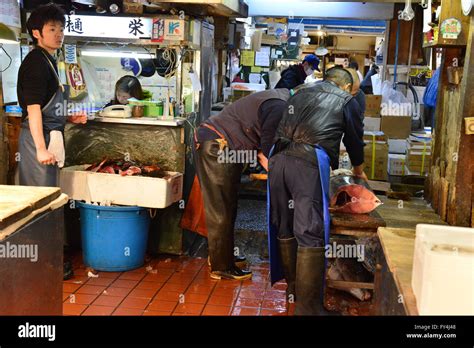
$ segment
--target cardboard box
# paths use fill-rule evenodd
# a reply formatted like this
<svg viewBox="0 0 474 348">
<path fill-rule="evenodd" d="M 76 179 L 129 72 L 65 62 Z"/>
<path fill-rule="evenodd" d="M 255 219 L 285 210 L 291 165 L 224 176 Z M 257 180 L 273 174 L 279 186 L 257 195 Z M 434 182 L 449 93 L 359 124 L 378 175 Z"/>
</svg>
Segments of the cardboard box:
<svg viewBox="0 0 474 348">
<path fill-rule="evenodd" d="M 63 168 L 60 172 L 60 183 L 61 191 L 67 194 L 70 199 L 79 200 L 84 200 L 88 202 L 106 203 L 131 206 L 137 206 L 151 208 L 165 208 L 178 201 L 182 198 L 183 174 L 175 172 L 166 172 L 167 177 L 163 178 L 158 178 L 138 176 L 121 176 L 117 174 L 96 173 L 84 170 L 90 165 L 81 165 Z"/>
<path fill-rule="evenodd" d="M 381 125 L 380 129 L 391 139 L 404 139 L 408 138 L 411 132 L 412 122 L 411 116 L 381 116 Z"/>
<path fill-rule="evenodd" d="M 405 175 L 405 173 L 406 155 L 394 154 L 389 154 L 388 157 L 388 171 L 389 175 L 401 176 Z"/>
<path fill-rule="evenodd" d="M 387 169 L 388 163 L 388 143 L 382 143 L 374 142 L 366 144 L 364 151 L 364 155 L 365 171 L 367 175 L 370 180 L 380 180 L 384 181 L 388 179 Z"/>
<path fill-rule="evenodd" d="M 380 117 L 381 109 L 382 96 L 380 95 L 366 95 L 365 97 L 366 105 L 365 116 L 368 117 Z"/>
<path fill-rule="evenodd" d="M 398 154 L 405 154 L 407 151 L 407 143 L 406 139 L 388 139 L 389 151 L 389 153 Z"/>
<path fill-rule="evenodd" d="M 380 131 L 381 125 L 381 121 L 380 117 L 365 117 L 364 120 L 364 131 Z"/>
<path fill-rule="evenodd" d="M 375 142 L 380 143 L 387 143 L 387 138 L 385 134 L 383 132 L 379 131 L 364 131 L 364 134 L 363 139 L 366 144 L 369 143 Z"/>
</svg>

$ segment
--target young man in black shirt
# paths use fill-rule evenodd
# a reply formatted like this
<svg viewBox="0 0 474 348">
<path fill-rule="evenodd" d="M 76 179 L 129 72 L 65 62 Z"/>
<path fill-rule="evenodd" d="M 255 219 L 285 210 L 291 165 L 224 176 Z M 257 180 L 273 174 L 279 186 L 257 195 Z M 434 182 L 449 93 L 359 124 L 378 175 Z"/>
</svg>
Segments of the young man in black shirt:
<svg viewBox="0 0 474 348">
<path fill-rule="evenodd" d="M 59 6 L 52 4 L 41 6 L 32 12 L 27 22 L 27 27 L 36 47 L 26 56 L 19 69 L 17 89 L 19 103 L 23 111 L 19 145 L 20 159 L 19 163 L 20 185 L 33 186 L 58 186 L 59 172 L 58 161 L 62 161 L 59 154 L 64 154 L 63 134 L 66 121 L 64 106 L 65 97 L 64 88 L 60 82 L 56 61 L 53 56 L 63 43 L 64 36 L 65 14 Z M 64 263 L 64 279 L 72 277 L 72 268 L 69 261 Z M 53 137 L 58 145 L 54 150 L 48 148 Z"/>
<path fill-rule="evenodd" d="M 32 13 L 27 22 L 27 27 L 36 47 L 26 56 L 19 69 L 17 91 L 19 103 L 23 110 L 22 121 L 22 127 L 19 142 L 19 147 L 21 158 L 19 164 L 21 185 L 36 186 L 57 186 L 59 169 L 56 165 L 56 156 L 48 150 L 51 131 L 56 130 L 63 132 L 66 120 L 66 116 L 56 108 L 64 101 L 59 80 L 56 62 L 53 56 L 62 45 L 64 37 L 64 29 L 65 21 L 64 12 L 56 5 L 50 4 L 36 8 Z"/>
</svg>

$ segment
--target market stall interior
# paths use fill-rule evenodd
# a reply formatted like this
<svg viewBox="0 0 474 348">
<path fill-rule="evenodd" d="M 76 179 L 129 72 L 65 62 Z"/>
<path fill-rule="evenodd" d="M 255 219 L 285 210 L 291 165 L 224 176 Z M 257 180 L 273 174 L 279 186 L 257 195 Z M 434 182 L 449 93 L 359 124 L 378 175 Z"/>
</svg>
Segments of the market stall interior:
<svg viewBox="0 0 474 348">
<path fill-rule="evenodd" d="M 39 229 L 54 225 L 49 237 L 52 241 L 39 261 L 46 282 L 35 282 L 45 301 L 12 301 L 13 293 L 28 286 L 28 277 L 13 276 L 38 272 L 30 264 L 11 259 L 0 265 L 0 278 L 10 280 L 0 286 L 0 315 L 36 314 L 99 315 L 294 315 L 295 305 L 291 295 L 291 270 L 286 269 L 284 279 L 272 283 L 274 251 L 283 258 L 282 244 L 273 250 L 271 230 L 268 226 L 269 192 L 273 150 L 262 159 L 261 151 L 276 139 L 278 104 L 291 105 L 299 93 L 312 93 L 332 82 L 331 93 L 359 103 L 352 115 L 355 141 L 360 143 L 365 176 L 355 171 L 354 141 L 338 138 L 338 167 L 333 164 L 327 192 L 330 233 L 326 245 L 323 300 L 325 311 L 345 315 L 375 315 L 474 314 L 474 190 L 473 129 L 474 19 L 467 4 L 449 0 L 341 2 L 309 1 L 278 2 L 266 1 L 121 1 L 71 0 L 52 1 L 66 9 L 63 46 L 56 53 L 59 82 L 70 87 L 69 99 L 57 108 L 71 119 L 64 129 L 65 159 L 57 188 L 29 188 L 18 185 L 19 135 L 26 125 L 17 95 L 18 71 L 27 54 L 35 48 L 26 28 L 27 16 L 49 0 L 7 1 L 0 5 L 0 255 L 12 252 L 9 246 L 34 239 L 38 245 L 47 245 L 46 236 L 35 235 Z M 215 270 L 218 257 L 211 253 L 214 233 L 225 230 L 232 234 L 222 247 L 232 250 L 240 271 Z M 234 186 L 207 167 L 212 159 L 195 156 L 212 141 L 217 163 L 228 165 L 227 174 L 237 172 Z M 61 282 L 60 274 L 63 241 L 73 262 L 74 276 Z M 350 88 L 343 91 L 340 83 L 326 81 L 332 67 L 350 75 Z M 287 92 L 270 94 L 282 81 L 294 83 Z M 329 152 L 323 141 L 309 145 Z M 224 227 L 208 226 L 205 221 L 221 221 Z M 220 197 L 210 185 L 225 187 Z M 224 194 L 236 189 L 236 202 Z M 230 215 L 218 215 L 219 208 L 231 210 Z M 440 273 L 449 274 L 449 282 L 443 282 Z M 407 300 L 398 302 L 399 293 Z"/>
</svg>

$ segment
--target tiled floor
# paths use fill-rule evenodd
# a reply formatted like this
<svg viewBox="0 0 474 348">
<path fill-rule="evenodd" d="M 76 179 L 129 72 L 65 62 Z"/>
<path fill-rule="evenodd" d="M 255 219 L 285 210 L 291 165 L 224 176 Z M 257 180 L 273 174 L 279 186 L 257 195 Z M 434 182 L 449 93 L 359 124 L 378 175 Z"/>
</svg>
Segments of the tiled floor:
<svg viewBox="0 0 474 348">
<path fill-rule="evenodd" d="M 294 306 L 287 307 L 285 297 L 286 283 L 280 282 L 271 287 L 268 279 L 269 265 L 266 263 L 250 266 L 254 277 L 249 281 L 214 280 L 209 277 L 209 270 L 206 259 L 172 256 L 161 257 L 150 261 L 142 268 L 126 272 L 97 272 L 98 277 L 88 277 L 88 271 L 82 263 L 80 253 L 73 260 L 75 276 L 71 279 L 63 282 L 63 315 L 130 315 L 135 316 L 148 315 L 153 316 L 186 315 L 190 316 L 211 315 L 264 316 L 293 314 Z"/>
</svg>

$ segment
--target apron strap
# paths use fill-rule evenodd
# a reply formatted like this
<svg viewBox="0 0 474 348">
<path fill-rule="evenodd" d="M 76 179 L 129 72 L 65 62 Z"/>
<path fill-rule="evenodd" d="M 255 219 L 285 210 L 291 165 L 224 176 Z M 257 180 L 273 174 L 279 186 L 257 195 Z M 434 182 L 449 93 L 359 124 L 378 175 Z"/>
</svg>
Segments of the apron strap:
<svg viewBox="0 0 474 348">
<path fill-rule="evenodd" d="M 61 88 L 62 92 L 66 91 L 65 90 L 63 85 L 60 80 L 58 73 L 54 67 L 52 63 L 43 50 L 41 50 L 41 52 L 44 56 L 49 64 L 55 76 L 58 83 L 58 87 Z"/>
</svg>

